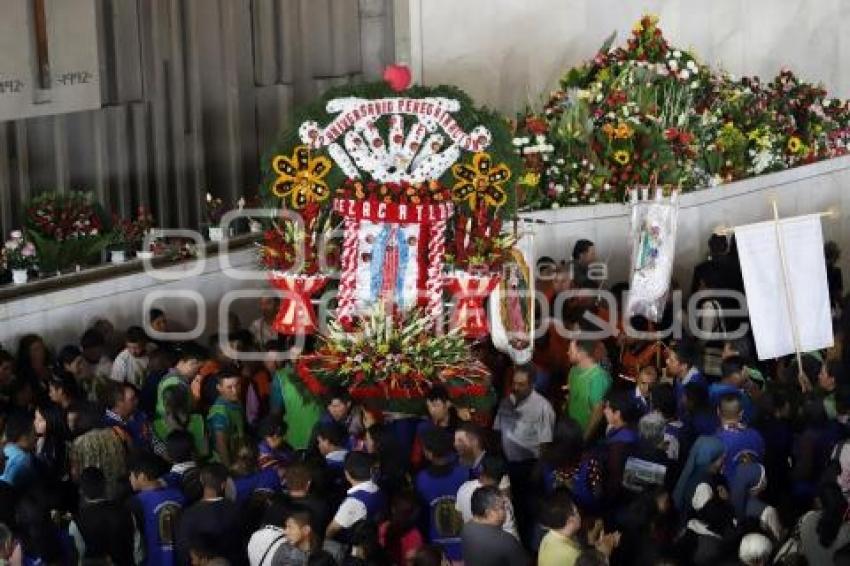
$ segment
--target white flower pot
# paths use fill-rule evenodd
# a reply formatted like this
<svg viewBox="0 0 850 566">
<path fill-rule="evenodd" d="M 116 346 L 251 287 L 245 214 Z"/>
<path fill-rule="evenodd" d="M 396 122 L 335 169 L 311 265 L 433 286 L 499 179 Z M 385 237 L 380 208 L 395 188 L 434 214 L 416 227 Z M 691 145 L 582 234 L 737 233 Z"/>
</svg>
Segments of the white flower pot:
<svg viewBox="0 0 850 566">
<path fill-rule="evenodd" d="M 140 251 L 136 252 L 136 258 L 140 260 L 149 260 L 153 258 L 154 254 L 152 251 Z"/>
<path fill-rule="evenodd" d="M 28 279 L 28 273 L 26 269 L 13 269 L 12 271 L 13 283 L 17 285 L 23 284 L 27 283 Z"/>
<path fill-rule="evenodd" d="M 126 260 L 126 254 L 125 250 L 110 250 L 110 259 L 111 263 L 116 264 L 124 263 Z"/>
<path fill-rule="evenodd" d="M 221 242 L 224 238 L 224 228 L 216 226 L 211 226 L 209 229 L 209 237 L 210 241 L 217 242 Z"/>
<path fill-rule="evenodd" d="M 252 221 L 249 223 L 249 227 L 250 233 L 255 234 L 264 232 L 263 231 L 263 226 L 261 222 L 257 221 Z"/>
</svg>

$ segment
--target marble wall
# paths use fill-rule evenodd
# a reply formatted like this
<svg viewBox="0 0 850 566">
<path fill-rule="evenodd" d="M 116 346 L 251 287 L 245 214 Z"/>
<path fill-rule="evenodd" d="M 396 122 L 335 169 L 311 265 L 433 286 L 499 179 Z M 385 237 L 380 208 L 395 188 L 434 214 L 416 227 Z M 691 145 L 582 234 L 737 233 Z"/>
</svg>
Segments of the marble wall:
<svg viewBox="0 0 850 566">
<path fill-rule="evenodd" d="M 685 290 L 690 288 L 693 267 L 707 256 L 707 239 L 717 227 L 730 227 L 767 220 L 773 217 L 771 202 L 776 199 L 781 217 L 830 211 L 834 214 L 822 221 L 824 240 L 835 240 L 844 251 L 840 264 L 846 274 L 850 268 L 850 193 L 846 189 L 850 181 L 850 156 L 831 160 L 687 194 L 681 196 L 674 273 L 674 277 Z M 576 240 L 586 238 L 595 241 L 599 260 L 608 262 L 610 283 L 627 280 L 629 258 L 628 233 L 630 220 L 628 207 L 624 205 L 604 204 L 533 212 L 521 216 L 538 221 L 525 227 L 535 233 L 535 247 L 538 256 L 547 255 L 556 259 L 569 258 Z"/>
<path fill-rule="evenodd" d="M 615 0 L 396 0 L 396 58 L 408 61 L 424 84 L 453 83 L 469 91 L 479 101 L 507 112 L 519 111 L 527 104 L 540 105 L 540 94 L 548 92 L 569 67 L 592 57 L 607 36 L 616 30 L 618 44 L 625 41 L 635 21 L 645 12 L 659 14 L 664 32 L 673 44 L 693 49 L 703 61 L 720 66 L 737 75 L 759 75 L 771 78 L 785 65 L 810 81 L 822 81 L 830 91 L 841 97 L 850 97 L 850 68 L 843 62 L 843 54 L 850 53 L 850 38 L 843 23 L 850 23 L 850 2 L 839 0 L 800 1 L 796 0 L 645 0 L 638 2 Z"/>
<path fill-rule="evenodd" d="M 78 342 L 80 335 L 98 319 L 106 319 L 122 332 L 130 325 L 141 325 L 145 310 L 154 307 L 163 308 L 175 330 L 188 331 L 198 327 L 200 341 L 219 331 L 220 322 L 227 320 L 226 312 L 231 311 L 239 317 L 243 327 L 259 316 L 256 293 L 268 290 L 268 286 L 261 273 L 254 272 L 260 279 L 243 279 L 238 276 L 255 268 L 256 256 L 253 249 L 212 256 L 204 261 L 187 262 L 155 273 L 150 272 L 129 274 L 71 288 L 33 295 L 0 304 L 0 347 L 15 350 L 20 336 L 29 333 L 39 333 L 55 348 Z M 221 310 L 223 299 L 233 291 L 244 292 L 244 297 L 230 301 L 223 316 Z M 239 271 L 234 278 L 230 270 Z"/>
</svg>

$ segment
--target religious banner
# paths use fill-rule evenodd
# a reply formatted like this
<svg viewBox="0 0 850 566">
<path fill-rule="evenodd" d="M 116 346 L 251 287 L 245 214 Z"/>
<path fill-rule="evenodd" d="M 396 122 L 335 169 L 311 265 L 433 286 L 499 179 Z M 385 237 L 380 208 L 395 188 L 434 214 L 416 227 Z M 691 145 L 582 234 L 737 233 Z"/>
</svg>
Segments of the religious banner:
<svg viewBox="0 0 850 566">
<path fill-rule="evenodd" d="M 802 216 L 736 227 L 735 232 L 746 294 L 747 305 L 759 359 L 774 359 L 798 351 L 805 352 L 828 348 L 833 345 L 832 323 L 824 253 L 822 229 L 819 215 Z M 800 344 L 795 344 L 794 328 Z"/>
<path fill-rule="evenodd" d="M 678 212 L 678 193 L 674 192 L 669 200 L 664 200 L 660 190 L 656 191 L 654 200 L 648 200 L 648 190 L 644 188 L 641 200 L 636 191 L 632 191 L 632 206 L 630 236 L 632 251 L 630 285 L 626 313 L 628 317 L 640 315 L 654 322 L 660 321 L 666 304 L 671 278 L 674 259 Z"/>
<path fill-rule="evenodd" d="M 533 268 L 535 264 L 534 245 L 534 234 L 528 233 L 519 238 L 511 251 L 510 257 L 503 265 L 503 276 L 490 297 L 490 318 L 491 336 L 495 348 L 508 354 L 515 364 L 523 364 L 531 361 L 533 352 L 534 302 Z"/>
</svg>

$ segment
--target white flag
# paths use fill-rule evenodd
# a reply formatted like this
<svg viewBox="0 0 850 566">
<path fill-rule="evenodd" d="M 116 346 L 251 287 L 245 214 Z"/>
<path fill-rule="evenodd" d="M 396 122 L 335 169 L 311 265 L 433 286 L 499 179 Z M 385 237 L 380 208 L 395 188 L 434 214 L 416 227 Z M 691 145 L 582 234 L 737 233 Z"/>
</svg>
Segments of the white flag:
<svg viewBox="0 0 850 566">
<path fill-rule="evenodd" d="M 776 224 L 772 221 L 737 227 L 735 230 L 748 307 L 759 359 L 772 359 L 796 352 L 785 286 L 789 289 L 800 342 L 800 351 L 805 352 L 828 348 L 833 345 L 832 323 L 820 215 L 807 215 L 780 220 L 778 226 L 787 265 L 787 274 L 783 269 Z"/>
</svg>

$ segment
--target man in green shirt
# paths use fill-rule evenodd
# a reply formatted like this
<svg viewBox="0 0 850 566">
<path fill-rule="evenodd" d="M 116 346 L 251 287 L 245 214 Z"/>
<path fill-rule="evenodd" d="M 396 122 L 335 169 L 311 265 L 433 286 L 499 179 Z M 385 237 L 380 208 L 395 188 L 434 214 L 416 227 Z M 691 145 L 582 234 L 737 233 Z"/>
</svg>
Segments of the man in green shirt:
<svg viewBox="0 0 850 566">
<path fill-rule="evenodd" d="M 604 400 L 612 384 L 611 378 L 606 371 L 601 368 L 592 356 L 595 342 L 586 340 L 573 340 L 569 347 L 569 357 L 572 364 L 568 379 L 568 415 L 578 423 L 584 432 L 585 439 L 592 438 L 603 418 Z"/>
<path fill-rule="evenodd" d="M 275 374 L 270 397 L 270 407 L 272 412 L 281 416 L 288 428 L 287 439 L 294 450 L 304 450 L 308 448 L 314 427 L 318 423 L 322 413 L 322 407 L 315 399 L 303 395 L 300 389 L 295 385 L 294 380 L 297 379 L 291 366 L 287 365 L 278 370 Z"/>
<path fill-rule="evenodd" d="M 217 384 L 218 397 L 210 409 L 207 416 L 207 424 L 211 437 L 211 448 L 217 460 L 226 466 L 232 465 L 238 449 L 245 439 L 245 415 L 240 399 L 240 377 L 236 371 L 223 371 L 215 377 Z"/>
</svg>

